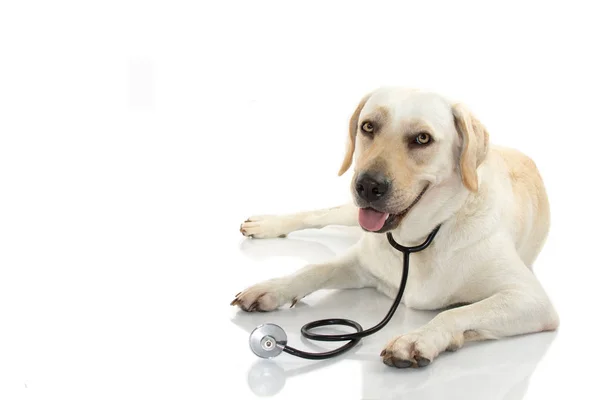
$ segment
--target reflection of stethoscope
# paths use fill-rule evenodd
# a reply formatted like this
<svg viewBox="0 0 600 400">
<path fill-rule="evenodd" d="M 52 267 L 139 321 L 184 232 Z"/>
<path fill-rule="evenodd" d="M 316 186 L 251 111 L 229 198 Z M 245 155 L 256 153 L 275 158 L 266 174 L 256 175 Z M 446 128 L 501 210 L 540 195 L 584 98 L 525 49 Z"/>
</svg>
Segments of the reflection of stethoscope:
<svg viewBox="0 0 600 400">
<path fill-rule="evenodd" d="M 258 356 L 262 358 L 272 358 L 283 352 L 302 358 L 316 360 L 327 359 L 346 352 L 358 344 L 362 338 L 373 334 L 380 330 L 389 322 L 400 303 L 407 281 L 409 269 L 409 255 L 423 250 L 428 247 L 441 227 L 437 226 L 421 245 L 410 247 L 406 247 L 397 243 L 390 232 L 387 233 L 388 242 L 397 250 L 404 254 L 402 278 L 398 293 L 390 309 L 381 322 L 369 329 L 363 330 L 362 326 L 355 321 L 339 318 L 318 320 L 305 324 L 301 329 L 302 335 L 308 339 L 320 341 L 348 341 L 348 343 L 336 349 L 320 353 L 309 353 L 287 346 L 287 336 L 285 332 L 280 326 L 270 323 L 260 325 L 251 332 L 249 342 L 251 350 Z M 343 325 L 357 329 L 354 333 L 335 335 L 316 334 L 309 331 L 312 329 L 332 325 Z"/>
</svg>

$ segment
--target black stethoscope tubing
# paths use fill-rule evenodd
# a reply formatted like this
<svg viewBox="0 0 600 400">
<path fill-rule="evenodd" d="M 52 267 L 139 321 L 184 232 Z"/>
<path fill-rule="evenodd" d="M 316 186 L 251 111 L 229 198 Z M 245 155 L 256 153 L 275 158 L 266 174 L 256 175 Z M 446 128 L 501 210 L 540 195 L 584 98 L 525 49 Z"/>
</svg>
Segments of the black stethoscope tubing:
<svg viewBox="0 0 600 400">
<path fill-rule="evenodd" d="M 393 303 L 385 317 L 376 325 L 364 331 L 360 324 L 352 320 L 339 318 L 323 319 L 307 323 L 301 328 L 301 332 L 304 337 L 311 340 L 320 341 L 348 341 L 348 343 L 331 351 L 316 353 L 305 352 L 286 345 L 281 349 L 286 353 L 306 359 L 319 360 L 331 358 L 341 354 L 351 349 L 357 345 L 362 338 L 373 334 L 382 329 L 391 319 L 396 310 L 399 305 L 405 289 L 408 277 L 409 267 L 409 257 L 411 253 L 422 251 L 430 245 L 440 228 L 439 224 L 429 235 L 425 241 L 421 244 L 416 246 L 410 247 L 403 246 L 397 243 L 390 232 L 386 234 L 389 242 L 394 248 L 404 254 L 403 261 L 403 272 L 398 293 Z M 318 334 L 311 332 L 312 329 L 334 325 L 340 325 L 354 328 L 356 332 L 336 335 Z"/>
</svg>

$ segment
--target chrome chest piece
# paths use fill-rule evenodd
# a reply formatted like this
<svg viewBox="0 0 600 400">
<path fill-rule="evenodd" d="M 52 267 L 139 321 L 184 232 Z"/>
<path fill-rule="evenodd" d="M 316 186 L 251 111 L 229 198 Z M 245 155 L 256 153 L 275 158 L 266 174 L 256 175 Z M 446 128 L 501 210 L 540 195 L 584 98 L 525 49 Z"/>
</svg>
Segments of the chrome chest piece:
<svg viewBox="0 0 600 400">
<path fill-rule="evenodd" d="M 278 325 L 268 323 L 257 326 L 250 334 L 249 343 L 251 349 L 258 357 L 265 358 L 272 358 L 279 355 L 287 344 L 287 336 L 284 330 Z"/>
</svg>

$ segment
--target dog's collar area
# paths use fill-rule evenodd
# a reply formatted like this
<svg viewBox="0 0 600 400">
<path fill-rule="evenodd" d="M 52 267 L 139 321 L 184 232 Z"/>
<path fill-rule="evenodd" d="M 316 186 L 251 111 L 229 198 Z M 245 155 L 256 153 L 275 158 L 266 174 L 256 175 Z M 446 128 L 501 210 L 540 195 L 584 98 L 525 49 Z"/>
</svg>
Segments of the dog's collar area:
<svg viewBox="0 0 600 400">
<path fill-rule="evenodd" d="M 410 247 L 405 246 L 401 245 L 395 241 L 391 232 L 386 233 L 389 242 L 395 249 L 404 253 L 412 253 L 421 251 L 428 247 L 431 243 L 437 234 L 441 226 L 441 223 L 430 233 L 425 241 L 419 245 Z"/>
</svg>

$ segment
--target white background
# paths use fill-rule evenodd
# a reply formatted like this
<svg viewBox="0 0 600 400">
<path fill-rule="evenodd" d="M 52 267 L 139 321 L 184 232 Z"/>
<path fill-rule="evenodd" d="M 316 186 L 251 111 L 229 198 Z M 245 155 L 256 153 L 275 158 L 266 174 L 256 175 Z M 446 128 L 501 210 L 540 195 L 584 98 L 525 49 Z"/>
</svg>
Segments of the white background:
<svg viewBox="0 0 600 400">
<path fill-rule="evenodd" d="M 237 228 L 251 214 L 290 212 L 335 205 L 349 200 L 348 177 L 335 176 L 343 155 L 348 119 L 362 95 L 381 84 L 430 88 L 465 102 L 488 127 L 493 142 L 518 148 L 533 157 L 545 178 L 552 206 L 553 224 L 549 240 L 534 269 L 561 313 L 560 332 L 475 346 L 439 360 L 422 372 L 393 370 L 380 363 L 378 353 L 385 341 L 429 317 L 403 310 L 394 325 L 367 341 L 357 355 L 287 379 L 279 394 L 284 398 L 399 398 L 407 392 L 413 398 L 466 398 L 469 387 L 483 391 L 474 398 L 596 398 L 598 275 L 596 248 L 599 90 L 598 25 L 594 2 L 430 2 L 104 1 L 5 1 L 0 4 L 0 398 L 252 398 L 282 379 L 268 379 L 246 344 L 252 326 L 272 319 L 284 323 L 291 340 L 301 346 L 298 328 L 326 311 L 347 317 L 346 301 L 318 305 L 319 295 L 306 299 L 307 306 L 270 315 L 241 316 L 229 304 L 235 293 L 258 281 L 293 271 L 308 262 L 330 258 L 355 240 L 357 232 L 333 228 L 270 241 L 244 241 Z M 390 303 L 371 294 L 353 293 L 349 299 L 365 327 L 380 320 Z M 277 365 L 287 371 L 300 362 L 283 356 Z"/>
</svg>

